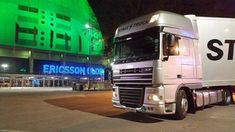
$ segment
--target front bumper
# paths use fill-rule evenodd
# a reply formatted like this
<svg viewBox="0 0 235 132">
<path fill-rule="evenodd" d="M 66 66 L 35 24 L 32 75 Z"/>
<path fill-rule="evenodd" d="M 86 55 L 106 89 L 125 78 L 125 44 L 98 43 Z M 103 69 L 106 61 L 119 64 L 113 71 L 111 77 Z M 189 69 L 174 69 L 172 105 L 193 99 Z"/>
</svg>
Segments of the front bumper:
<svg viewBox="0 0 235 132">
<path fill-rule="evenodd" d="M 134 112 L 138 112 L 152 114 L 165 115 L 174 114 L 175 112 L 175 103 L 168 104 L 160 103 L 160 102 L 157 104 L 143 104 L 141 107 L 137 108 L 132 108 L 121 105 L 119 101 L 117 100 L 112 100 L 113 106 L 117 108 L 123 109 Z"/>
</svg>

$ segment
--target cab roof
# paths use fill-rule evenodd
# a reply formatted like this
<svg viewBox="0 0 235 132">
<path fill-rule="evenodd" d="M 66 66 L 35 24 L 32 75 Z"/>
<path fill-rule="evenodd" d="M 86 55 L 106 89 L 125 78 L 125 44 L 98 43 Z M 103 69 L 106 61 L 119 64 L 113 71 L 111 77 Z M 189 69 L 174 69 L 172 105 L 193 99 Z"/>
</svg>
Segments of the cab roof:
<svg viewBox="0 0 235 132">
<path fill-rule="evenodd" d="M 163 27 L 169 30 L 165 30 L 165 32 L 176 32 L 177 29 L 177 33 L 174 34 L 176 34 L 192 38 L 195 38 L 195 35 L 192 24 L 190 19 L 182 15 L 166 11 L 157 11 L 131 20 L 119 26 L 116 31 L 115 36 L 116 37 L 121 37 L 127 35 L 154 27 L 159 26 Z"/>
</svg>

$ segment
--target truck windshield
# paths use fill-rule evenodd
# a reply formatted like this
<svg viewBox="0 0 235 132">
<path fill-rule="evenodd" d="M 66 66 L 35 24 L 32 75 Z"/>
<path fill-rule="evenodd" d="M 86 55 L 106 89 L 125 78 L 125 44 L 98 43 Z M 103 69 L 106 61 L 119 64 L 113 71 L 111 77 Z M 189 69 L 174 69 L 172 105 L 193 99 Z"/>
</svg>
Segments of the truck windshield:
<svg viewBox="0 0 235 132">
<path fill-rule="evenodd" d="M 117 60 L 128 60 L 128 62 L 134 61 L 138 61 L 154 59 L 158 59 L 159 57 L 159 28 L 155 27 L 155 28 L 148 29 L 137 33 L 125 36 L 120 38 L 116 38 L 115 41 L 115 53 Z"/>
</svg>

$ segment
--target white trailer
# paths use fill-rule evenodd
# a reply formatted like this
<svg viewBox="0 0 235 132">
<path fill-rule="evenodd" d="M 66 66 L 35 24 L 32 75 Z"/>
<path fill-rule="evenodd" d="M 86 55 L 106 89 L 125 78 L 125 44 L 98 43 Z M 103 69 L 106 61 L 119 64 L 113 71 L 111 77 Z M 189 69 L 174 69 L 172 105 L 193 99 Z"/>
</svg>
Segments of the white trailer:
<svg viewBox="0 0 235 132">
<path fill-rule="evenodd" d="M 234 54 L 235 34 L 235 19 L 227 18 L 197 17 L 193 15 L 188 15 L 184 16 L 169 12 L 163 11 L 158 11 L 132 20 L 125 23 L 118 27 L 115 34 L 115 58 L 113 68 L 113 95 L 112 102 L 114 107 L 146 113 L 157 114 L 172 114 L 177 119 L 182 119 L 186 116 L 187 112 L 191 112 L 195 113 L 197 107 L 203 107 L 207 105 L 220 103 L 226 105 L 230 104 L 234 100 L 232 94 L 234 94 L 235 84 L 235 58 Z"/>
</svg>

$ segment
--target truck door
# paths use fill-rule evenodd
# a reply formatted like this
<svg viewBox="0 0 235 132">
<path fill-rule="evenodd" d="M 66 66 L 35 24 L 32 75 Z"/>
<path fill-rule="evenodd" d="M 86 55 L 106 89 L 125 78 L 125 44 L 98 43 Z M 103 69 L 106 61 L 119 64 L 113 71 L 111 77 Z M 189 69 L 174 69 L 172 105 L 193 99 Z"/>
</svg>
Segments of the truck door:
<svg viewBox="0 0 235 132">
<path fill-rule="evenodd" d="M 179 53 L 179 37 L 178 39 L 175 35 L 166 33 L 164 34 L 161 33 L 163 53 L 162 52 L 163 57 L 162 58 L 163 76 L 163 82 L 165 89 L 165 99 L 166 103 L 170 103 L 175 102 L 175 97 L 177 88 L 181 83 L 182 85 L 182 74 L 181 57 Z M 175 42 L 169 42 L 173 40 L 175 40 Z"/>
<path fill-rule="evenodd" d="M 194 57 L 193 40 L 188 38 L 181 37 L 181 39 L 179 41 L 179 50 L 181 58 L 181 67 L 182 73 L 181 73 L 183 81 L 183 82 L 189 79 L 193 79 L 195 78 L 194 67 L 194 59 L 193 59 Z"/>
<path fill-rule="evenodd" d="M 164 34 L 163 37 L 163 73 L 164 83 L 167 84 L 175 85 L 181 83 L 181 79 L 182 77 L 181 72 L 182 74 L 181 67 L 181 57 L 178 52 L 179 49 L 178 40 L 180 40 L 175 38 L 177 37 L 171 34 Z M 169 44 L 172 38 L 176 39 L 177 40 L 176 45 L 173 44 L 171 47 L 170 44 Z M 173 43 L 175 42 L 171 42 Z"/>
</svg>

